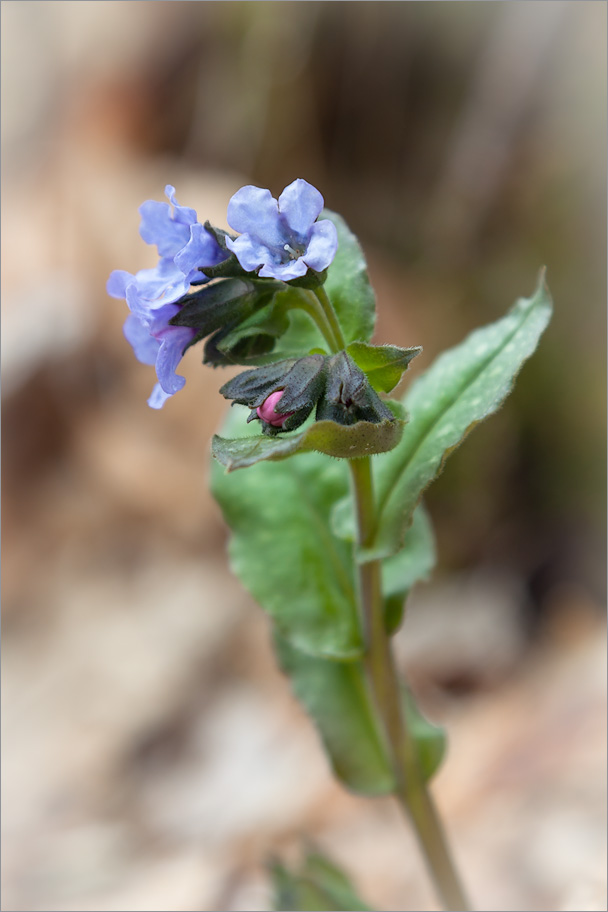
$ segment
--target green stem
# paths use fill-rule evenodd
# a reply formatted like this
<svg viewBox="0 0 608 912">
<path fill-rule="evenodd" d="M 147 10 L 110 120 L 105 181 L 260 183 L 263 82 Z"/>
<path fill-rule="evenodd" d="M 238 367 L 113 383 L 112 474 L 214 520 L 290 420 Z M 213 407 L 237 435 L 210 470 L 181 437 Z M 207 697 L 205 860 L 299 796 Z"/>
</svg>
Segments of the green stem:
<svg viewBox="0 0 608 912">
<path fill-rule="evenodd" d="M 343 346 L 343 340 L 341 332 L 339 340 L 336 336 L 332 323 L 329 318 L 325 308 L 315 294 L 307 290 L 301 289 L 301 293 L 299 297 L 297 307 L 305 312 L 313 321 L 326 342 L 331 353 L 339 352 Z M 330 303 L 331 311 L 333 315 L 333 310 Z"/>
<path fill-rule="evenodd" d="M 449 853 L 445 836 L 431 796 L 421 771 L 415 742 L 404 720 L 399 682 L 390 645 L 384 624 L 380 560 L 359 564 L 359 584 L 363 632 L 365 648 L 364 663 L 368 679 L 389 745 L 397 784 L 396 797 L 411 819 L 431 877 L 446 909 L 464 912 L 470 908 Z M 374 537 L 376 520 L 370 457 L 349 460 L 352 478 L 358 525 L 358 541 L 360 546 L 370 545 Z"/>
<path fill-rule="evenodd" d="M 334 309 L 325 290 L 324 286 L 321 285 L 314 290 L 313 294 L 319 302 L 326 318 L 332 330 L 337 345 L 336 352 L 346 348 L 346 343 L 342 332 L 341 327 Z"/>
</svg>

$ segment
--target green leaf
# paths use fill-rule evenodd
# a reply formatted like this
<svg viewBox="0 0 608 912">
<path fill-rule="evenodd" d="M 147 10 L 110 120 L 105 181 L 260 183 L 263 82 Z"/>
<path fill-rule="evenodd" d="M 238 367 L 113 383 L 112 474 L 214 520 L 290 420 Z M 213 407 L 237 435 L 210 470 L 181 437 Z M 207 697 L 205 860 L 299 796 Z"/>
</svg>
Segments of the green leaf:
<svg viewBox="0 0 608 912">
<path fill-rule="evenodd" d="M 311 848 L 307 855 L 302 873 L 304 877 L 318 884 L 337 904 L 337 908 L 354 912 L 367 912 L 370 908 L 359 897 L 347 874 L 317 849 Z"/>
<path fill-rule="evenodd" d="M 405 601 L 409 592 L 415 583 L 428 578 L 435 564 L 436 559 L 434 535 L 430 519 L 423 505 L 419 504 L 414 513 L 412 524 L 406 533 L 403 548 L 396 554 L 382 561 L 382 587 L 385 604 L 385 619 L 387 632 L 392 635 L 402 623 Z"/>
<path fill-rule="evenodd" d="M 338 231 L 338 249 L 334 260 L 328 270 L 328 275 L 324 288 L 336 312 L 346 342 L 361 341 L 368 341 L 373 334 L 375 323 L 375 295 L 369 280 L 366 261 L 361 247 L 356 237 L 350 230 L 341 216 L 329 210 L 324 210 L 319 218 L 326 218 L 333 222 Z"/>
<path fill-rule="evenodd" d="M 392 420 L 387 419 L 377 424 L 361 420 L 353 425 L 345 426 L 330 420 L 317 421 L 311 424 L 302 432 L 268 437 L 258 432 L 258 436 L 233 439 L 227 439 L 217 435 L 212 438 L 212 454 L 230 472 L 264 461 L 281 461 L 295 454 L 313 451 L 340 458 L 351 458 L 386 452 L 398 444 L 403 432 L 404 422 L 398 419 Z"/>
<path fill-rule="evenodd" d="M 361 370 L 365 372 L 371 385 L 376 391 L 388 393 L 397 385 L 412 359 L 422 351 L 421 347 L 402 348 L 390 345 L 372 345 L 362 342 L 353 342 L 347 347 L 347 351 Z"/>
<path fill-rule="evenodd" d="M 291 872 L 277 860 L 273 860 L 269 866 L 274 892 L 273 908 L 283 912 L 307 910 L 351 910 L 351 912 L 367 912 L 370 908 L 358 896 L 346 873 L 319 851 L 313 848 L 308 853 L 303 864 L 296 871 Z"/>
<path fill-rule="evenodd" d="M 374 477 L 378 508 L 378 532 L 372 546 L 360 552 L 360 559 L 365 561 L 394 554 L 401 548 L 415 508 L 423 491 L 440 472 L 448 456 L 462 441 L 473 427 L 498 409 L 510 391 L 521 366 L 534 351 L 551 315 L 552 304 L 542 271 L 535 294 L 530 299 L 519 299 L 504 318 L 474 332 L 458 346 L 442 354 L 412 386 L 403 400 L 411 419 L 400 443 L 394 450 L 375 462 Z M 352 536 L 352 513 L 349 504 L 345 501 L 336 508 L 332 525 L 338 535 Z"/>
<path fill-rule="evenodd" d="M 294 694 L 306 708 L 316 725 L 336 776 L 348 788 L 357 793 L 373 796 L 392 792 L 395 786 L 382 738 L 376 724 L 374 710 L 370 699 L 361 665 L 357 662 L 337 662 L 306 655 L 286 642 L 285 638 L 275 635 L 275 648 L 280 666 L 290 678 Z"/>
<path fill-rule="evenodd" d="M 290 678 L 293 691 L 298 700 L 303 704 L 316 726 L 335 775 L 348 789 L 356 793 L 371 796 L 393 793 L 395 782 L 383 736 L 376 721 L 376 712 L 370 696 L 362 663 L 358 661 L 338 662 L 306 655 L 275 632 L 274 642 L 277 658 L 282 669 Z M 402 684 L 402 695 L 405 718 L 417 746 L 421 770 L 426 780 L 430 779 L 439 766 L 445 752 L 445 734 L 442 729 L 430 723 L 420 712 L 408 687 Z"/>
<path fill-rule="evenodd" d="M 340 908 L 334 904 L 330 898 L 317 885 L 290 872 L 281 864 L 275 861 L 270 867 L 270 872 L 274 890 L 272 908 L 278 912 L 321 912 L 331 912 Z"/>
<path fill-rule="evenodd" d="M 305 652 L 335 658 L 351 658 L 360 654 L 362 647 L 359 629 L 351 545 L 332 536 L 329 526 L 329 511 L 334 502 L 348 492 L 348 473 L 346 463 L 340 460 L 330 460 L 318 453 L 302 453 L 298 458 L 279 462 L 261 462 L 244 472 L 227 473 L 214 461 L 211 475 L 212 489 L 232 533 L 229 550 L 233 570 L 245 586 L 274 619 L 283 635 Z M 243 424 L 243 408 L 236 406 L 231 412 L 225 430 L 227 434 Z M 249 424 L 242 431 L 254 433 Z"/>
<path fill-rule="evenodd" d="M 421 771 L 426 781 L 430 780 L 438 769 L 445 755 L 447 739 L 444 730 L 428 721 L 420 711 L 409 688 L 404 684 L 402 688 L 402 696 L 406 723 L 416 743 Z"/>
</svg>

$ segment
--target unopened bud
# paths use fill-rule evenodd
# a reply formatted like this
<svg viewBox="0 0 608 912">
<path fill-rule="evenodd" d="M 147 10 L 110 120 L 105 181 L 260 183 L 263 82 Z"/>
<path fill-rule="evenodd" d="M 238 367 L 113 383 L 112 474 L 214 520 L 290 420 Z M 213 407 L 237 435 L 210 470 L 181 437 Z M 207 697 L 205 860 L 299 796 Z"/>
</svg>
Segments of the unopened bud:
<svg viewBox="0 0 608 912">
<path fill-rule="evenodd" d="M 275 407 L 283 395 L 284 390 L 277 390 L 269 395 L 262 404 L 261 406 L 257 407 L 256 411 L 259 418 L 269 424 L 275 427 L 282 427 L 284 423 L 294 412 L 287 412 L 282 414 L 275 411 Z"/>
</svg>

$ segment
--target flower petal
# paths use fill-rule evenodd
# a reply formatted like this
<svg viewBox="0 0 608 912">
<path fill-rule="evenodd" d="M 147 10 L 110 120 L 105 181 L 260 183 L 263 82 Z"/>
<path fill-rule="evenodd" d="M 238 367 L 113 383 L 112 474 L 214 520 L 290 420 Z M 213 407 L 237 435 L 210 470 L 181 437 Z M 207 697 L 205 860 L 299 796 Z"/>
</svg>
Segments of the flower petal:
<svg viewBox="0 0 608 912">
<path fill-rule="evenodd" d="M 110 296 L 120 299 L 126 299 L 126 290 L 129 284 L 136 281 L 136 277 L 132 274 L 124 270 L 114 270 L 109 277 L 106 284 L 106 290 Z"/>
<path fill-rule="evenodd" d="M 125 321 L 123 328 L 123 334 L 132 347 L 138 361 L 145 364 L 151 365 L 155 364 L 160 345 L 159 341 L 150 334 L 150 330 L 135 314 L 130 314 Z"/>
<path fill-rule="evenodd" d="M 278 264 L 269 263 L 265 264 L 259 272 L 259 277 L 271 277 L 284 282 L 300 277 L 306 274 L 308 268 L 302 257 L 295 260 L 291 260 L 286 263 L 276 263 Z"/>
<path fill-rule="evenodd" d="M 337 250 L 338 242 L 337 229 L 331 221 L 325 219 L 314 224 L 311 229 L 310 238 L 307 249 L 303 255 L 303 259 L 310 268 L 320 272 L 329 266 L 333 260 Z"/>
<path fill-rule="evenodd" d="M 290 240 L 286 235 L 280 219 L 277 202 L 268 190 L 248 185 L 236 192 L 229 201 L 227 215 L 229 225 L 236 231 L 253 236 L 261 241 L 265 246 L 282 249 L 284 244 Z"/>
<path fill-rule="evenodd" d="M 141 222 L 139 230 L 140 235 L 146 243 L 156 245 L 160 256 L 173 256 L 187 243 L 189 236 L 189 225 L 178 222 L 172 217 L 171 208 L 167 203 L 148 200 L 139 207 Z"/>
<path fill-rule="evenodd" d="M 235 253 L 240 264 L 245 271 L 254 271 L 261 265 L 271 260 L 272 254 L 265 245 L 254 237 L 247 233 L 241 235 L 234 240 L 226 237 L 226 242 L 228 249 Z"/>
<path fill-rule="evenodd" d="M 156 368 L 157 376 L 162 388 L 166 393 L 173 394 L 182 389 L 185 384 L 185 378 L 175 373 L 177 367 L 183 355 L 184 350 L 196 333 L 196 330 L 186 327 L 169 326 L 162 334 L 161 343 L 156 360 Z"/>
<path fill-rule="evenodd" d="M 193 272 L 197 272 L 199 267 L 205 267 L 212 266 L 226 258 L 226 255 L 212 235 L 198 222 L 191 226 L 188 243 L 176 254 L 174 261 L 176 265 L 184 275 L 189 276 Z"/>
<path fill-rule="evenodd" d="M 323 197 L 317 189 L 303 179 L 297 179 L 284 189 L 279 198 L 278 203 L 279 210 L 291 230 L 301 237 L 306 238 L 313 224 L 323 209 L 324 203 Z"/>
<path fill-rule="evenodd" d="M 189 207 L 179 205 L 176 200 L 175 195 L 175 188 L 171 185 L 166 185 L 165 190 L 165 194 L 170 201 L 174 208 L 174 218 L 176 222 L 190 226 L 197 221 L 197 215 L 196 210 Z"/>
<path fill-rule="evenodd" d="M 166 393 L 161 387 L 160 383 L 156 383 L 150 396 L 147 401 L 147 403 L 151 408 L 158 409 L 162 408 L 167 400 L 171 398 L 171 394 Z"/>
<path fill-rule="evenodd" d="M 172 258 L 167 257 L 160 260 L 155 268 L 140 270 L 126 289 L 126 298 L 129 308 L 143 320 L 150 316 L 152 312 L 165 305 L 176 301 L 188 292 L 189 284 L 188 279 L 175 264 Z"/>
</svg>

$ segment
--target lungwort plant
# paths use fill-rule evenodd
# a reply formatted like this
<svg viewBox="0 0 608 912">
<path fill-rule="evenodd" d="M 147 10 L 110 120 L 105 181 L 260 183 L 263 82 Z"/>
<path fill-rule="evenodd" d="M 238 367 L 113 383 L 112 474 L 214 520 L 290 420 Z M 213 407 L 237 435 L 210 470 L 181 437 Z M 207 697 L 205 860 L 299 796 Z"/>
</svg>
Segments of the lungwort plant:
<svg viewBox="0 0 608 912">
<path fill-rule="evenodd" d="M 401 401 L 388 398 L 421 348 L 372 343 L 376 305 L 359 242 L 339 216 L 325 209 L 321 193 L 299 178 L 274 199 L 268 190 L 246 185 L 230 199 L 226 218 L 235 234 L 198 222 L 196 211 L 177 203 L 173 186 L 165 188 L 169 203 L 149 201 L 140 206 L 142 239 L 158 248 L 159 264 L 134 274 L 115 270 L 106 285 L 111 296 L 126 299 L 130 312 L 123 330 L 139 361 L 156 367 L 157 382 L 147 403 L 158 409 L 186 383 L 176 370 L 190 346 L 203 342 L 203 363 L 213 366 L 240 365 L 245 369 L 219 390 L 233 404 L 221 434 L 213 438 L 212 487 L 232 534 L 229 547 L 232 569 L 271 618 L 276 656 L 295 693 L 313 719 L 335 775 L 350 791 L 367 796 L 394 795 L 412 822 L 432 879 L 446 909 L 469 909 L 428 785 L 445 753 L 445 734 L 425 719 L 395 666 L 390 639 L 402 622 L 406 596 L 417 581 L 428 576 L 434 564 L 433 533 L 421 496 L 470 429 L 501 407 L 523 362 L 532 354 L 551 316 L 551 300 L 542 275 L 532 297 L 519 299 L 501 320 L 479 329 L 437 359 L 412 385 Z M 280 909 L 363 909 L 341 871 L 313 852 L 300 875 L 291 875 L 277 862 L 272 869 Z"/>
</svg>

